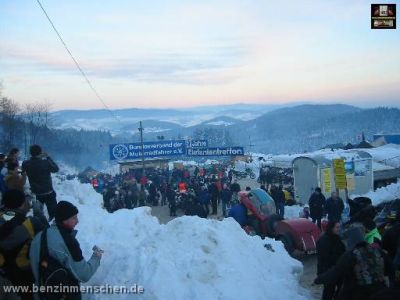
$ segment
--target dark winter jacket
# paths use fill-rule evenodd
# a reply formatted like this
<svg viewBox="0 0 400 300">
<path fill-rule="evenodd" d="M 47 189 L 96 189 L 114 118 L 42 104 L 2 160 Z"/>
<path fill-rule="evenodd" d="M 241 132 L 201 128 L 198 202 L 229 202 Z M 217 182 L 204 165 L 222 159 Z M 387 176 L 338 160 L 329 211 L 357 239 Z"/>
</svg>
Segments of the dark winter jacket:
<svg viewBox="0 0 400 300">
<path fill-rule="evenodd" d="M 281 203 L 285 203 L 285 195 L 283 191 L 279 189 L 276 189 L 271 191 L 271 196 L 275 202 L 277 204 Z"/>
<path fill-rule="evenodd" d="M 339 221 L 341 220 L 341 216 L 344 209 L 344 204 L 342 199 L 338 197 L 335 201 L 331 197 L 327 199 L 325 206 L 325 211 L 328 216 L 328 220 L 333 221 Z"/>
<path fill-rule="evenodd" d="M 232 192 L 237 193 L 241 191 L 241 188 L 239 184 L 238 183 L 234 183 L 230 186 L 232 187 L 230 188 Z"/>
<path fill-rule="evenodd" d="M 315 191 L 311 196 L 309 200 L 310 214 L 311 218 L 317 219 L 321 219 L 324 213 L 325 205 L 325 200 L 326 202 L 325 196 L 321 193 L 317 194 Z"/>
<path fill-rule="evenodd" d="M 341 255 L 345 253 L 346 249 L 344 244 L 338 235 L 334 234 L 324 233 L 318 240 L 316 244 L 317 256 L 317 274 L 321 274 L 325 272 L 335 265 L 338 260 L 341 256 Z"/>
<path fill-rule="evenodd" d="M 400 222 L 396 222 L 393 226 L 384 233 L 382 239 L 382 248 L 387 251 L 390 258 L 393 259 L 395 258 L 397 249 L 400 249 Z"/>
<path fill-rule="evenodd" d="M 174 204 L 176 201 L 176 195 L 175 191 L 171 189 L 167 189 L 166 196 L 169 204 Z"/>
<path fill-rule="evenodd" d="M 209 187 L 209 192 L 211 197 L 214 198 L 214 199 L 219 197 L 220 193 L 218 187 L 216 183 L 212 183 Z"/>
<path fill-rule="evenodd" d="M 201 205 L 195 201 L 189 201 L 187 204 L 185 211 L 185 215 L 190 216 L 197 216 L 201 218 L 207 218 L 207 216 L 206 212 L 202 206 L 203 205 Z"/>
<path fill-rule="evenodd" d="M 391 261 L 385 253 L 379 249 L 370 247 L 365 243 L 364 243 L 344 253 L 339 259 L 335 266 L 331 268 L 327 271 L 319 275 L 315 281 L 316 284 L 332 284 L 341 279 L 343 280 L 342 294 L 340 299 L 347 300 L 366 300 L 371 299 L 372 295 L 380 291 L 385 287 L 384 280 L 384 275 L 390 274 L 391 268 Z M 371 259 L 366 257 L 371 257 L 372 254 L 374 266 L 372 274 L 368 268 L 367 261 L 370 263 Z M 362 256 L 361 264 L 357 258 L 357 257 Z M 362 277 L 356 277 L 358 273 Z"/>
<path fill-rule="evenodd" d="M 227 203 L 231 201 L 232 196 L 232 192 L 228 189 L 223 189 L 221 193 L 221 199 L 223 203 Z"/>
<path fill-rule="evenodd" d="M 53 190 L 51 175 L 51 173 L 56 173 L 59 169 L 55 162 L 49 157 L 45 159 L 38 157 L 32 157 L 32 158 L 23 162 L 22 166 L 22 170 L 26 172 L 27 174 L 32 192 L 38 195 L 46 194 L 52 192 Z"/>
<path fill-rule="evenodd" d="M 0 212 L 0 254 L 1 258 L 0 261 L 5 261 L 3 266 L 6 270 L 9 268 L 25 270 L 30 270 L 30 263 L 28 258 L 29 246 L 35 234 L 36 234 L 42 230 L 47 226 L 47 222 L 44 217 L 40 218 L 36 217 L 26 217 L 25 213 L 17 209 L 18 210 L 7 210 Z"/>
</svg>

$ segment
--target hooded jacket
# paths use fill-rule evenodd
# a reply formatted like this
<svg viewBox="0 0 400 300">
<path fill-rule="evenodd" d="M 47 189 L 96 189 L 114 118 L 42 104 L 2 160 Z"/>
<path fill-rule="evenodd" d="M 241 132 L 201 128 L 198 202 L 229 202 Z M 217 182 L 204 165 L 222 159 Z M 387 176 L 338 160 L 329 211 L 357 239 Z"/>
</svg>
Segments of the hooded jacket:
<svg viewBox="0 0 400 300">
<path fill-rule="evenodd" d="M 75 237 L 78 231 L 64 229 L 59 227 L 55 224 L 52 224 L 47 231 L 47 240 L 49 255 L 55 259 L 71 272 L 75 279 L 81 282 L 87 282 L 93 276 L 100 264 L 100 258 L 93 254 L 91 258 L 87 261 L 83 258 L 79 243 Z M 30 254 L 31 265 L 36 284 L 39 284 L 39 271 L 40 255 L 41 233 L 37 234 L 31 243 Z"/>
</svg>

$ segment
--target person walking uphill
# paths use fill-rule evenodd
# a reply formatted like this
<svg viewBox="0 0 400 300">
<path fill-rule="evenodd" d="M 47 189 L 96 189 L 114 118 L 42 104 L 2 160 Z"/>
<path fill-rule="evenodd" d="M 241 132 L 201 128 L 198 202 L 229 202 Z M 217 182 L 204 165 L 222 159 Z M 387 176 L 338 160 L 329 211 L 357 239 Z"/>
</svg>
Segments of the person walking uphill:
<svg viewBox="0 0 400 300">
<path fill-rule="evenodd" d="M 341 255 L 345 252 L 346 248 L 339 235 L 340 227 L 340 223 L 335 221 L 329 221 L 325 232 L 318 240 L 316 244 L 317 256 L 317 276 L 327 271 L 336 264 Z M 341 284 L 339 279 L 339 282 L 328 283 L 324 285 L 322 300 L 327 300 L 334 299 L 340 289 Z"/>
<path fill-rule="evenodd" d="M 328 221 L 341 221 L 341 216 L 344 209 L 344 205 L 343 200 L 339 197 L 337 192 L 331 192 L 331 197 L 327 199 L 325 207 L 325 212 L 327 213 L 328 217 Z"/>
<path fill-rule="evenodd" d="M 316 187 L 314 192 L 309 199 L 310 215 L 311 218 L 313 223 L 317 223 L 318 226 L 321 230 L 321 220 L 323 216 L 324 212 L 325 202 L 325 197 L 322 193 L 320 187 Z"/>
<path fill-rule="evenodd" d="M 31 265 L 35 280 L 37 285 L 66 286 L 70 286 L 69 290 L 62 290 L 63 293 L 55 293 L 41 294 L 42 298 L 47 299 L 81 299 L 81 295 L 79 290 L 80 282 L 87 282 L 94 274 L 99 266 L 103 251 L 94 246 L 93 253 L 90 259 L 87 261 L 83 258 L 81 249 L 79 243 L 75 237 L 77 233 L 74 229 L 78 222 L 78 210 L 72 203 L 65 201 L 61 201 L 56 205 L 55 218 L 55 222 L 50 227 L 39 234 L 32 241 L 30 252 Z M 51 271 L 58 269 L 64 269 L 64 276 L 50 276 L 56 274 Z"/>
<path fill-rule="evenodd" d="M 41 203 L 46 205 L 48 212 L 50 221 L 54 218 L 55 210 L 57 204 L 55 191 L 53 189 L 52 182 L 51 173 L 55 173 L 59 171 L 59 167 L 57 165 L 46 153 L 42 153 L 42 148 L 38 145 L 31 145 L 30 150 L 31 158 L 23 162 L 22 167 L 22 171 L 27 174 L 30 185 L 31 191 L 36 195 L 36 199 Z"/>
</svg>

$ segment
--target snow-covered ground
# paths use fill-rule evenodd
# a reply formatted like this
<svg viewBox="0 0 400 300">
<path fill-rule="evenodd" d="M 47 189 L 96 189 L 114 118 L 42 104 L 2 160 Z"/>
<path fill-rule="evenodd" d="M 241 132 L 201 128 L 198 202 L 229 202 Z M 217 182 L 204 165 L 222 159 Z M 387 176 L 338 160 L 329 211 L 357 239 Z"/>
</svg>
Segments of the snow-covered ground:
<svg viewBox="0 0 400 300">
<path fill-rule="evenodd" d="M 353 199 L 354 198 L 358 196 L 364 196 L 370 198 L 372 201 L 373 205 L 377 205 L 380 203 L 393 200 L 399 198 L 400 198 L 400 182 L 398 183 L 392 184 L 385 187 L 380 188 L 375 191 L 372 191 L 366 194 L 362 195 L 352 195 Z"/>
<path fill-rule="evenodd" d="M 144 287 L 143 299 L 309 299 L 309 293 L 301 288 L 298 281 L 302 271 L 302 264 L 288 255 L 281 242 L 248 236 L 232 218 L 221 221 L 202 219 L 195 217 L 183 217 L 175 219 L 162 226 L 157 219 L 150 214 L 150 208 L 146 207 L 132 210 L 122 210 L 109 214 L 101 208 L 101 195 L 96 193 L 89 184 L 81 184 L 75 180 L 62 182 L 55 178 L 55 186 L 59 200 L 66 200 L 75 204 L 79 210 L 78 238 L 86 258 L 91 255 L 91 248 L 95 244 L 105 250 L 101 265 L 95 275 L 87 284 L 92 285 L 106 285 L 130 286 L 137 284 Z M 88 295 L 88 299 L 111 299 L 110 295 Z M 131 299 L 133 295 L 116 295 L 115 298 Z M 275 252 L 271 252 L 263 246 L 267 243 L 271 245 Z"/>
</svg>

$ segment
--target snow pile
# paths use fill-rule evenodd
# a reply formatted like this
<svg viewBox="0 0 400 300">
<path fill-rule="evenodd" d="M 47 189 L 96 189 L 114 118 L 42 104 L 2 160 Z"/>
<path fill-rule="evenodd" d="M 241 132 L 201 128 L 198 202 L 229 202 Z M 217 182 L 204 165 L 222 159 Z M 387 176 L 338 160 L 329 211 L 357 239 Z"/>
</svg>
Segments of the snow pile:
<svg viewBox="0 0 400 300">
<path fill-rule="evenodd" d="M 285 208 L 284 215 L 285 219 L 292 219 L 299 218 L 299 215 L 302 211 L 303 213 L 304 206 L 297 205 L 294 205 L 290 206 L 285 206 Z"/>
<path fill-rule="evenodd" d="M 395 199 L 400 198 L 400 183 L 395 183 L 378 189 L 375 191 L 371 191 L 366 194 L 362 195 L 351 195 L 352 198 L 359 197 L 357 196 L 362 196 L 367 197 L 371 199 L 373 205 L 377 205 L 383 202 L 390 201 Z"/>
<path fill-rule="evenodd" d="M 94 277 L 86 284 L 91 285 L 115 285 L 132 286 L 136 284 L 143 286 L 146 292 L 141 296 L 145 299 L 308 299 L 308 293 L 299 286 L 298 280 L 302 270 L 302 264 L 288 255 L 281 242 L 248 236 L 233 219 L 229 218 L 222 221 L 200 219 L 196 217 L 185 217 L 177 218 L 165 225 L 160 225 L 156 217 L 151 216 L 151 209 L 147 207 L 131 210 L 120 210 L 110 215 L 100 208 L 101 195 L 94 192 L 90 185 L 72 181 L 57 182 L 55 185 L 59 200 L 72 201 L 79 208 L 78 238 L 86 258 L 90 257 L 92 245 L 96 244 L 105 250 L 101 265 Z M 111 295 L 88 295 L 88 299 L 109 299 Z M 132 295 L 116 295 L 115 298 L 131 299 Z M 271 244 L 275 252 L 271 252 L 264 247 L 266 243 Z"/>
<path fill-rule="evenodd" d="M 399 168 L 400 168 L 400 145 L 390 144 L 379 147 L 368 149 L 361 149 L 364 151 L 369 153 L 373 158 L 376 162 L 384 164 L 392 167 Z"/>
</svg>

